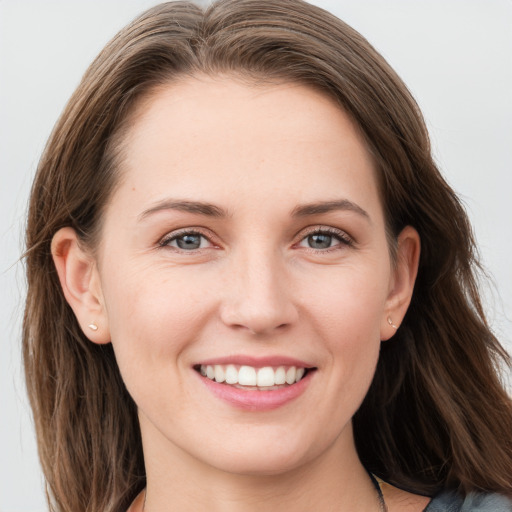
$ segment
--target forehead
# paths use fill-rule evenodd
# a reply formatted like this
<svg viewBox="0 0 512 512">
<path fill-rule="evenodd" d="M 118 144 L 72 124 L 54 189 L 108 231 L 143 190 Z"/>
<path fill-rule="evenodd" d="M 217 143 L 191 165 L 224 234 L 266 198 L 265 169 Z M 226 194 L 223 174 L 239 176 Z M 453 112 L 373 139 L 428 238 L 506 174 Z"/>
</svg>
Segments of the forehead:
<svg viewBox="0 0 512 512">
<path fill-rule="evenodd" d="M 123 186 L 145 195 L 148 200 L 156 200 L 170 194 L 191 199 L 211 201 L 214 193 L 219 199 L 233 202 L 258 194 L 261 201 L 275 193 L 282 194 L 291 201 L 302 202 L 319 199 L 315 195 L 324 197 L 330 189 L 336 200 L 345 190 L 337 192 L 332 188 L 344 183 L 353 195 L 368 195 L 369 190 L 378 203 L 373 161 L 355 124 L 332 99 L 307 86 L 289 83 L 258 85 L 247 84 L 236 78 L 223 76 L 189 78 L 160 87 L 139 104 L 123 143 L 121 170 Z"/>
</svg>

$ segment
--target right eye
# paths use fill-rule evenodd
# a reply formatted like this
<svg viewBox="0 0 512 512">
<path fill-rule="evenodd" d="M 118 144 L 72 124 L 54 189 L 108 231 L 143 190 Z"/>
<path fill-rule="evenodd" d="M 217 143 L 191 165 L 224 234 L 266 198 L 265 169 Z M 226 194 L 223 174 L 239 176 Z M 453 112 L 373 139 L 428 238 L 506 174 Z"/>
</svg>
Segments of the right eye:
<svg viewBox="0 0 512 512">
<path fill-rule="evenodd" d="M 184 251 L 193 251 L 203 249 L 212 246 L 211 242 L 203 235 L 201 233 L 193 231 L 182 231 L 182 232 L 169 235 L 160 242 L 160 246 L 164 247 L 166 246 L 175 248 Z"/>
</svg>

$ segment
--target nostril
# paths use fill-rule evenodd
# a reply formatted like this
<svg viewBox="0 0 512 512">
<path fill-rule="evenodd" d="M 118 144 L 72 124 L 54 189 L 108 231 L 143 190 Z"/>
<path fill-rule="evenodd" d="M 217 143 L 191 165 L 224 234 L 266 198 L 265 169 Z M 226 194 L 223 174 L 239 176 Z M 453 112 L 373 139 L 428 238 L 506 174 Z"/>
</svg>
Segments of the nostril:
<svg viewBox="0 0 512 512">
<path fill-rule="evenodd" d="M 220 318 L 225 325 L 240 331 L 244 330 L 254 334 L 264 334 L 275 333 L 277 329 L 281 332 L 296 323 L 299 317 L 297 309 L 292 300 L 283 293 L 279 293 L 275 290 L 271 291 L 261 283 L 257 286 L 248 286 L 243 294 L 235 294 L 235 296 L 227 296 L 222 302 L 220 309 Z"/>
</svg>

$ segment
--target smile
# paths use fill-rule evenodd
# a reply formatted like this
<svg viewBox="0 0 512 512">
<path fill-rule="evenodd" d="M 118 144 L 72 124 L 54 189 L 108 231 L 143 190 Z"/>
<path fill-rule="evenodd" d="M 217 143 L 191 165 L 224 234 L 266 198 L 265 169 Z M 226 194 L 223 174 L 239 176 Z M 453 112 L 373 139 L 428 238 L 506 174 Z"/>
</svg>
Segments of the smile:
<svg viewBox="0 0 512 512">
<path fill-rule="evenodd" d="M 246 365 L 223 364 L 207 365 L 202 364 L 197 368 L 201 375 L 209 379 L 218 383 L 222 383 L 243 389 L 264 391 L 277 389 L 297 383 L 307 374 L 308 369 L 300 366 L 279 366 L 277 367 L 267 366 L 259 368 Z"/>
<path fill-rule="evenodd" d="M 226 358 L 204 361 L 197 364 L 193 368 L 207 390 L 218 399 L 232 407 L 249 412 L 263 412 L 279 408 L 295 401 L 309 389 L 317 368 L 303 361 L 283 356 L 257 358 L 246 356 L 231 356 Z"/>
</svg>

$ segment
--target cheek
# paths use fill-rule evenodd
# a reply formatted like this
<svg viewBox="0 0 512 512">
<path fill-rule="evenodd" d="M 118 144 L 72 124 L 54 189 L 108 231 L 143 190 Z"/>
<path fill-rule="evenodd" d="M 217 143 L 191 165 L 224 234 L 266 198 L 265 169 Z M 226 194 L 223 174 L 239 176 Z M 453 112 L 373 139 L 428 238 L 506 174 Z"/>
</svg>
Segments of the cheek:
<svg viewBox="0 0 512 512">
<path fill-rule="evenodd" d="M 178 361 L 184 350 L 199 334 L 206 320 L 207 305 L 199 287 L 187 280 L 175 275 L 173 280 L 162 278 L 166 273 L 140 268 L 123 274 L 121 267 L 112 267 L 104 271 L 106 278 L 104 290 L 104 296 L 107 309 L 111 338 L 117 361 L 126 384 L 129 390 L 133 383 L 143 380 L 150 387 L 151 382 L 156 384 L 161 372 L 175 372 L 172 368 Z"/>
<path fill-rule="evenodd" d="M 331 381 L 330 386 L 334 393 L 338 393 L 345 406 L 339 410 L 355 412 L 365 395 L 373 377 L 380 350 L 380 332 L 382 317 L 384 313 L 388 289 L 387 285 L 388 281 L 382 278 L 384 274 L 369 267 L 361 270 L 355 268 L 345 269 L 341 272 L 332 274 L 330 280 L 324 282 L 325 286 L 321 293 L 318 287 L 310 297 L 308 311 L 316 330 L 315 334 L 323 340 L 323 344 L 329 355 L 328 368 Z"/>
<path fill-rule="evenodd" d="M 330 339 L 344 339 L 356 345 L 363 343 L 368 339 L 379 338 L 381 321 L 385 310 L 386 300 L 388 296 L 389 274 L 384 265 L 380 264 L 375 266 L 369 265 L 360 268 L 353 266 L 333 270 L 324 276 L 318 276 L 312 281 L 314 285 L 309 284 L 309 293 L 305 295 L 307 302 L 304 306 L 306 314 L 309 314 L 318 327 L 328 331 Z"/>
</svg>

